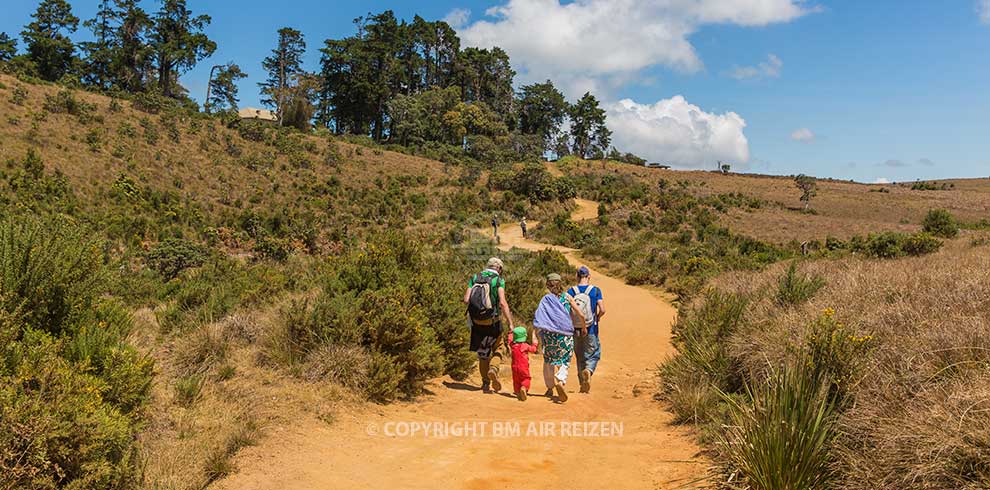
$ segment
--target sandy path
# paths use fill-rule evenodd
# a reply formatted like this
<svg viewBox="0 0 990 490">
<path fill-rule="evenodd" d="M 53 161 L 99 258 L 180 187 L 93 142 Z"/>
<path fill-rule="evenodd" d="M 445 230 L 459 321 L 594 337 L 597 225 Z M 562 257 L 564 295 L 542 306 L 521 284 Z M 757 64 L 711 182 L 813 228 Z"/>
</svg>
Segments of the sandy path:
<svg viewBox="0 0 990 490">
<path fill-rule="evenodd" d="M 290 428 L 272 429 L 261 445 L 245 449 L 235 459 L 240 471 L 216 486 L 229 489 L 386 489 L 591 488 L 632 489 L 693 488 L 691 482 L 703 478 L 706 466 L 686 428 L 670 425 L 671 415 L 652 399 L 651 369 L 673 351 L 668 339 L 676 310 L 650 291 L 624 284 L 621 280 L 601 275 L 592 269 L 592 282 L 603 289 L 608 313 L 601 326 L 603 357 L 589 394 L 578 394 L 576 375 L 568 385 L 569 402 L 557 405 L 542 396 L 541 355 L 531 357 L 534 396 L 524 403 L 507 394 L 482 394 L 477 375 L 463 384 L 445 378 L 430 383 L 431 394 L 416 402 L 368 407 L 365 412 L 340 416 L 331 426 L 315 419 L 302 421 Z M 473 426 L 477 436 L 402 436 L 401 431 L 415 423 L 447 422 L 451 431 L 471 421 L 487 423 Z M 517 225 L 502 229 L 502 248 L 543 249 L 547 246 L 523 239 Z M 599 426 L 621 434 L 578 437 L 560 434 L 568 427 L 594 430 L 595 425 L 577 425 L 573 422 L 605 422 Z M 597 216 L 597 202 L 579 201 L 575 219 L 589 219 Z M 538 429 L 543 422 L 556 431 L 552 436 L 526 435 L 531 427 Z M 520 435 L 500 436 L 495 433 L 497 423 L 507 423 L 502 427 L 519 427 Z M 574 251 L 562 248 L 572 264 L 578 264 Z M 502 378 L 508 392 L 511 388 L 511 380 L 506 368 Z"/>
</svg>

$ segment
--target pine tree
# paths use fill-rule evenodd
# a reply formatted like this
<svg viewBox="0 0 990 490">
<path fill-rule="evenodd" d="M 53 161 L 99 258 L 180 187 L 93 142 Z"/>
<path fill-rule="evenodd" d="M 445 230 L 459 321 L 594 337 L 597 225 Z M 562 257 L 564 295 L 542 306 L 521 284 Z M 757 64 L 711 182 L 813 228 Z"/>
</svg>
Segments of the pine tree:
<svg viewBox="0 0 990 490">
<path fill-rule="evenodd" d="M 547 80 L 547 82 L 523 86 L 518 103 L 519 117 L 519 130 L 524 134 L 539 135 L 543 142 L 544 150 L 551 150 L 559 132 L 564 119 L 567 115 L 568 105 L 562 93 L 555 87 L 551 81 Z"/>
<path fill-rule="evenodd" d="M 162 0 L 161 9 L 155 14 L 150 41 L 158 77 L 158 87 L 165 96 L 175 96 L 178 92 L 179 76 L 184 72 L 190 70 L 201 60 L 212 55 L 216 48 L 216 43 L 209 39 L 203 31 L 211 22 L 210 16 L 206 15 L 195 16 L 187 9 L 185 0 Z"/>
<path fill-rule="evenodd" d="M 287 27 L 278 30 L 279 39 L 276 48 L 272 50 L 272 55 L 263 60 L 262 66 L 268 74 L 267 80 L 259 84 L 262 96 L 261 102 L 267 106 L 275 108 L 278 118 L 281 124 L 288 103 L 293 81 L 303 72 L 302 65 L 302 60 L 306 47 L 304 37 L 300 31 Z"/>
<path fill-rule="evenodd" d="M 147 41 L 152 25 L 152 21 L 148 13 L 139 6 L 137 0 L 114 0 L 118 9 L 117 16 L 120 20 L 120 24 L 116 31 L 116 39 L 117 47 L 113 54 L 111 70 L 114 78 L 114 85 L 130 92 L 136 92 L 143 91 L 146 78 L 150 78 L 152 50 Z"/>
<path fill-rule="evenodd" d="M 209 113 L 215 110 L 237 110 L 238 100 L 238 88 L 235 82 L 248 76 L 246 73 L 242 72 L 238 65 L 232 62 L 230 62 L 225 65 L 221 65 L 210 83 L 209 94 L 204 106 L 205 111 Z"/>
<path fill-rule="evenodd" d="M 6 32 L 0 32 L 0 62 L 9 62 L 16 54 L 17 40 L 9 37 Z"/>
<path fill-rule="evenodd" d="M 605 111 L 599 107 L 599 102 L 592 94 L 586 93 L 577 103 L 570 108 L 570 118 L 571 124 L 570 131 L 573 153 L 582 158 L 602 157 L 610 146 L 611 131 L 607 128 Z"/>
<path fill-rule="evenodd" d="M 50 81 L 56 81 L 71 72 L 75 59 L 74 55 L 75 47 L 68 35 L 76 31 L 78 27 L 79 19 L 72 14 L 71 7 L 65 0 L 42 0 L 37 9 L 31 16 L 35 20 L 27 25 L 21 35 L 27 47 L 28 57 L 35 65 L 40 78 Z"/>
<path fill-rule="evenodd" d="M 85 68 L 82 79 L 87 84 L 104 89 L 109 88 L 113 81 L 111 69 L 114 53 L 117 48 L 116 43 L 116 38 L 113 25 L 116 21 L 117 12 L 113 8 L 110 0 L 101 0 L 95 17 L 84 22 L 83 25 L 93 32 L 94 40 L 80 43 L 81 50 L 86 53 Z"/>
</svg>

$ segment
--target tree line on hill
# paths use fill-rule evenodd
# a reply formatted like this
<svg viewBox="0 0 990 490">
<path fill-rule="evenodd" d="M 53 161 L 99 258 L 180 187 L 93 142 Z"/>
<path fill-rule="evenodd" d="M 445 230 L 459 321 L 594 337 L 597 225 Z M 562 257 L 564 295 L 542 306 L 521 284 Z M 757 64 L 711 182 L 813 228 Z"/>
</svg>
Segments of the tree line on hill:
<svg viewBox="0 0 990 490">
<path fill-rule="evenodd" d="M 307 130 L 315 125 L 336 133 L 368 136 L 377 142 L 414 146 L 439 144 L 459 147 L 480 159 L 500 151 L 517 157 L 574 155 L 583 158 L 614 158 L 632 163 L 644 160 L 611 148 L 611 133 L 606 124 L 606 112 L 590 92 L 571 104 L 550 80 L 514 88 L 514 73 L 507 53 L 500 48 L 462 47 L 456 31 L 444 21 L 428 21 L 417 15 L 412 22 L 396 18 L 392 10 L 356 18 L 354 35 L 324 41 L 318 70 L 310 71 L 302 66 L 307 44 L 303 33 L 287 26 L 278 30 L 275 48 L 260 64 L 267 77 L 259 85 L 262 103 L 273 110 L 281 124 Z M 190 11 L 185 0 L 159 0 L 157 12 L 144 11 L 138 0 L 100 0 L 95 17 L 81 24 L 92 32 L 91 40 L 76 43 L 70 36 L 78 31 L 80 21 L 66 0 L 42 0 L 21 33 L 24 49 L 19 52 L 17 39 L 0 32 L 0 65 L 9 72 L 112 94 L 153 94 L 182 101 L 186 106 L 197 107 L 180 81 L 181 76 L 214 54 L 218 45 L 204 33 L 213 19 Z M 206 112 L 235 111 L 238 103 L 237 81 L 247 76 L 238 64 L 231 62 L 212 67 L 208 93 L 203 108 Z"/>
</svg>

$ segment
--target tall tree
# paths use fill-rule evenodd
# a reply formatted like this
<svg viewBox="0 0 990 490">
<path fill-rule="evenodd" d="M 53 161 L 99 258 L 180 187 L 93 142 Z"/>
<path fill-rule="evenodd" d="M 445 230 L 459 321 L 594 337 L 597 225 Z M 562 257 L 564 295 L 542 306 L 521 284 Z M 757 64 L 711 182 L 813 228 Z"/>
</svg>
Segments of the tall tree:
<svg viewBox="0 0 990 490">
<path fill-rule="evenodd" d="M 164 95 L 169 96 L 176 94 L 179 76 L 192 68 L 201 60 L 213 54 L 217 44 L 208 38 L 202 30 L 212 22 L 209 15 L 194 16 L 186 6 L 186 0 L 162 0 L 162 7 L 155 15 L 150 39 L 154 57 L 155 67 L 157 71 L 159 88 Z"/>
<path fill-rule="evenodd" d="M 82 78 L 85 83 L 104 89 L 109 87 L 112 83 L 113 79 L 111 68 L 114 53 L 117 48 L 115 41 L 115 33 L 112 25 L 116 22 L 117 11 L 113 9 L 111 0 L 101 0 L 95 17 L 84 22 L 83 25 L 93 32 L 94 40 L 80 43 L 81 50 L 86 53 L 85 68 Z"/>
<path fill-rule="evenodd" d="M 456 68 L 464 99 L 468 102 L 484 102 L 496 112 L 505 116 L 512 114 L 514 98 L 513 83 L 515 73 L 512 69 L 508 54 L 500 48 L 496 47 L 490 49 L 468 48 L 460 52 Z M 510 120 L 505 121 L 511 124 Z"/>
<path fill-rule="evenodd" d="M 261 103 L 274 108 L 281 124 L 290 94 L 292 84 L 303 71 L 301 62 L 307 45 L 301 32 L 285 26 L 278 31 L 278 43 L 271 55 L 263 60 L 262 66 L 268 74 L 267 81 L 259 83 L 262 96 Z"/>
<path fill-rule="evenodd" d="M 522 86 L 518 103 L 519 121 L 519 130 L 524 134 L 538 135 L 542 139 L 545 152 L 550 150 L 560 131 L 561 126 L 568 112 L 568 105 L 562 93 L 555 87 L 551 81 L 547 80 L 546 82 Z"/>
<path fill-rule="evenodd" d="M 138 0 L 114 0 L 118 10 L 116 14 L 119 19 L 120 23 L 116 30 L 116 42 L 117 46 L 113 53 L 112 66 L 112 71 L 114 75 L 114 85 L 130 92 L 138 92 L 143 90 L 145 81 L 151 69 L 150 65 L 152 52 L 147 40 L 151 28 L 153 24 L 149 14 L 138 5 Z"/>
<path fill-rule="evenodd" d="M 209 91 L 209 95 L 206 100 L 204 106 L 205 111 L 209 113 L 214 110 L 237 110 L 238 102 L 238 88 L 236 84 L 238 80 L 245 78 L 249 76 L 241 70 L 237 64 L 230 62 L 225 65 L 220 66 L 210 83 Z"/>
<path fill-rule="evenodd" d="M 598 100 L 591 93 L 586 93 L 577 103 L 570 108 L 570 118 L 571 124 L 570 131 L 573 153 L 582 158 L 587 158 L 604 155 L 610 145 L 611 132 L 606 125 L 606 115 L 604 110 L 600 108 Z"/>
<path fill-rule="evenodd" d="M 0 32 L 0 62 L 9 62 L 16 54 L 17 40 L 9 37 L 6 32 Z"/>
<path fill-rule="evenodd" d="M 35 20 L 27 25 L 21 35 L 26 45 L 29 58 L 35 65 L 41 78 L 51 81 L 55 81 L 71 71 L 74 60 L 74 53 L 75 47 L 68 35 L 76 31 L 78 27 L 79 19 L 72 14 L 71 7 L 65 0 L 42 0 L 37 9 L 31 16 Z"/>
</svg>

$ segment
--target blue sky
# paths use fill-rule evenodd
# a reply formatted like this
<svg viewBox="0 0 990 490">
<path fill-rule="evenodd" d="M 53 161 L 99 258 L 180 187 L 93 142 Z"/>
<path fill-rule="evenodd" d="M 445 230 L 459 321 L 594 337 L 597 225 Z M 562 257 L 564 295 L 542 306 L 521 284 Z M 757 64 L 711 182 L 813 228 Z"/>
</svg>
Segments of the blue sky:
<svg viewBox="0 0 990 490">
<path fill-rule="evenodd" d="M 990 176 L 990 23 L 990 0 L 923 1 L 675 0 L 518 0 L 410 2 L 384 1 L 344 2 L 296 1 L 279 4 L 254 0 L 189 0 L 190 9 L 214 17 L 208 33 L 220 45 L 214 56 L 181 79 L 194 96 L 201 99 L 210 65 L 233 60 L 252 76 L 241 84 L 241 106 L 257 105 L 257 83 L 262 77 L 260 62 L 273 46 L 277 28 L 288 25 L 303 31 L 309 44 L 308 69 L 317 70 L 321 40 L 353 33 L 352 18 L 387 8 L 410 20 L 415 13 L 432 20 L 449 16 L 468 45 L 502 45 L 511 53 L 521 83 L 550 77 L 572 97 L 591 89 L 608 107 L 617 147 L 686 168 L 713 167 L 718 158 L 732 163 L 735 169 L 776 174 L 806 173 L 826 177 L 850 178 L 865 182 Z M 37 4 L 35 0 L 6 0 L 0 31 L 18 34 Z M 72 1 L 75 14 L 85 19 L 93 15 L 97 1 Z M 148 10 L 156 10 L 155 2 L 145 2 Z"/>
</svg>

